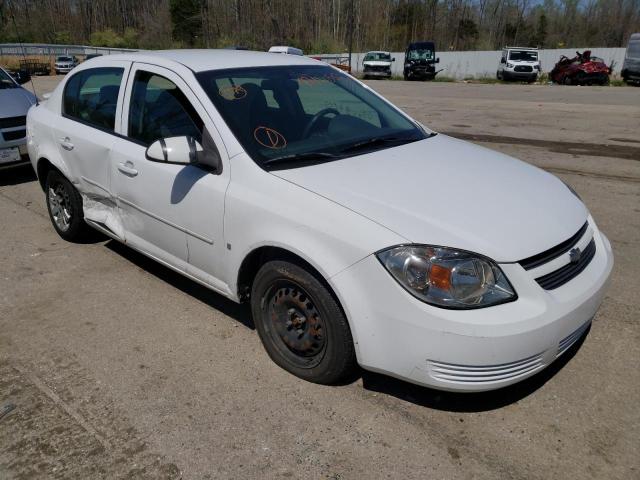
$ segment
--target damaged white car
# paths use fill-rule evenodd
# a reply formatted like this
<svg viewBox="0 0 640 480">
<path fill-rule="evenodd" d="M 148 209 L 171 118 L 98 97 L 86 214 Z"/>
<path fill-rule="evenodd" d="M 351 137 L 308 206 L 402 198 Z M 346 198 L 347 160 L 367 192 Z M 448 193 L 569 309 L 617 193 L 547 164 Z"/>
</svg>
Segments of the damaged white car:
<svg viewBox="0 0 640 480">
<path fill-rule="evenodd" d="M 610 244 L 576 194 L 555 176 L 507 156 L 430 131 L 352 77 L 325 64 L 304 57 L 242 51 L 191 51 L 187 50 L 104 56 L 76 67 L 43 104 L 28 111 L 28 150 L 43 189 L 53 226 L 62 237 L 74 242 L 92 227 L 237 302 L 249 301 L 258 333 L 270 357 L 285 370 L 319 384 L 345 381 L 359 366 L 439 389 L 473 391 L 494 389 L 517 382 L 545 368 L 585 334 L 600 304 L 614 262 Z"/>
</svg>

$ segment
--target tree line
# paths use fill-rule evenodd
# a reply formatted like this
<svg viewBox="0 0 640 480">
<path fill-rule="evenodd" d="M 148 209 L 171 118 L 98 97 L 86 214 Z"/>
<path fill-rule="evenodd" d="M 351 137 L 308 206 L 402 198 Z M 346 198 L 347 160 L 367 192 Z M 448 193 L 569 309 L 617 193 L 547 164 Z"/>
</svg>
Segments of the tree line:
<svg viewBox="0 0 640 480">
<path fill-rule="evenodd" d="M 410 41 L 434 40 L 439 50 L 495 50 L 507 45 L 524 45 L 545 48 L 624 47 L 631 33 L 640 32 L 640 0 L 99 0 L 0 0 L 0 42 L 56 43 L 152 49 L 165 48 L 212 48 L 239 46 L 262 50 L 272 45 L 291 45 L 301 48 L 307 53 L 343 52 L 352 41 L 354 51 L 379 50 L 402 51 Z"/>
</svg>

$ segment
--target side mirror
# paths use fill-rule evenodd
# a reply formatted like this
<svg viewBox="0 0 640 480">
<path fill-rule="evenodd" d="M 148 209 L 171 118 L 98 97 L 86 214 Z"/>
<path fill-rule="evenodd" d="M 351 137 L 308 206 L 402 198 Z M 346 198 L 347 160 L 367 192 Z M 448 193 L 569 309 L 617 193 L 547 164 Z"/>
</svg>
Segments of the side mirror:
<svg viewBox="0 0 640 480">
<path fill-rule="evenodd" d="M 395 62 L 396 61 L 395 56 L 393 59 L 392 57 L 392 62 Z"/>
<path fill-rule="evenodd" d="M 146 158 L 151 161 L 183 165 L 196 164 L 198 153 L 203 151 L 202 147 L 193 137 L 183 136 L 160 139 L 152 143 L 146 150 Z"/>
<path fill-rule="evenodd" d="M 439 57 L 436 58 L 436 63 L 439 63 L 440 61 Z"/>
<path fill-rule="evenodd" d="M 502 64 L 506 63 L 506 59 L 503 57 L 502 59 L 501 57 L 500 63 Z"/>
</svg>

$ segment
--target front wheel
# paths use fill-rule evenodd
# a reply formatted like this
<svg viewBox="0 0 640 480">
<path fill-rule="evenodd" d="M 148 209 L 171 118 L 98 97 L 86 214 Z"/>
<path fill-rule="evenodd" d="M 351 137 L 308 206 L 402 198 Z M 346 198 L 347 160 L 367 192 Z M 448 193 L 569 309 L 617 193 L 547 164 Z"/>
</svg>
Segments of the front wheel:
<svg viewBox="0 0 640 480">
<path fill-rule="evenodd" d="M 253 283 L 251 295 L 251 305 L 253 320 L 264 347 L 273 361 L 287 371 L 303 379 L 320 384 L 334 384 L 346 380 L 353 375 L 357 366 L 353 341 L 347 320 L 336 300 L 320 279 L 302 267 L 286 261 L 270 261 L 260 268 Z"/>
<path fill-rule="evenodd" d="M 47 207 L 50 219 L 56 231 L 63 239 L 73 242 L 84 240 L 91 228 L 84 222 L 83 206 L 82 199 L 79 193 L 71 183 L 59 172 L 55 170 L 50 170 L 46 178 L 45 189 L 47 203 Z"/>
</svg>

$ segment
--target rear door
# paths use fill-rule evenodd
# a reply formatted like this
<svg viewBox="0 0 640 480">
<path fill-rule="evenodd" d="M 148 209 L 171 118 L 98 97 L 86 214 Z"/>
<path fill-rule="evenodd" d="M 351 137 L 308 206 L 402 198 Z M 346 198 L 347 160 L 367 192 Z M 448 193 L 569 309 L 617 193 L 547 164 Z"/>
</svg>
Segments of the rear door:
<svg viewBox="0 0 640 480">
<path fill-rule="evenodd" d="M 119 236 L 121 232 L 113 216 L 115 207 L 111 189 L 110 158 L 114 144 L 118 139 L 115 133 L 115 125 L 121 109 L 121 100 L 124 93 L 123 83 L 130 66 L 130 62 L 112 61 L 105 66 L 82 70 L 72 75 L 66 83 L 64 89 L 61 116 L 52 128 L 60 152 L 72 176 L 71 180 L 83 195 L 86 218 L 102 224 L 110 224 L 109 229 Z"/>
</svg>

